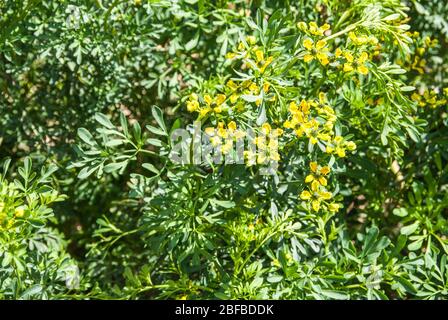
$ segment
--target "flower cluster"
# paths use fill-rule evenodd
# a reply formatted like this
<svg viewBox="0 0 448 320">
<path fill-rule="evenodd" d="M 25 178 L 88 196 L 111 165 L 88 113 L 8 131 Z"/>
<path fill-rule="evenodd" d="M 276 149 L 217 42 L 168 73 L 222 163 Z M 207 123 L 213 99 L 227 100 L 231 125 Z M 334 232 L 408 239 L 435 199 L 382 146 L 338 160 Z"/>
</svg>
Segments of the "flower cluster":
<svg viewBox="0 0 448 320">
<path fill-rule="evenodd" d="M 236 51 L 227 53 L 226 56 L 227 60 L 242 59 L 243 63 L 242 69 L 248 68 L 256 72 L 256 73 L 263 74 L 270 64 L 273 62 L 274 58 L 273 56 L 266 56 L 264 50 L 257 45 L 257 39 L 253 36 L 248 36 L 245 40 L 240 42 L 238 46 Z"/>
<path fill-rule="evenodd" d="M 405 60 L 397 59 L 396 63 L 402 66 L 409 71 L 415 71 L 420 74 L 424 74 L 427 70 L 427 61 L 425 55 L 430 49 L 435 47 L 438 43 L 438 39 L 432 39 L 428 36 L 421 38 L 419 32 L 407 32 L 406 35 L 413 39 L 413 54 L 407 54 Z"/>
<path fill-rule="evenodd" d="M 245 137 L 245 133 L 241 130 L 237 129 L 237 125 L 236 125 L 235 121 L 230 121 L 226 126 L 224 122 L 220 121 L 218 124 L 217 128 L 209 127 L 205 128 L 205 132 L 209 138 L 211 143 L 213 147 L 217 148 L 225 155 L 229 154 L 233 150 L 234 146 L 234 142 Z"/>
<path fill-rule="evenodd" d="M 211 144 L 220 154 L 234 156 L 234 160 L 239 160 L 238 157 L 240 155 L 236 152 L 232 155 L 232 151 L 239 151 L 234 149 L 238 140 L 241 148 L 247 147 L 248 150 L 246 150 L 241 154 L 244 158 L 244 163 L 248 166 L 252 166 L 256 164 L 266 164 L 272 161 L 280 161 L 278 138 L 283 134 L 283 130 L 280 128 L 273 129 L 269 123 L 265 123 L 255 131 L 255 130 L 250 129 L 249 133 L 237 128 L 235 121 L 230 121 L 226 126 L 224 122 L 218 122 L 217 128 L 211 127 L 206 127 L 205 132 L 208 137 Z M 247 143 L 241 139 L 247 138 Z"/>
<path fill-rule="evenodd" d="M 7 205 L 4 201 L 0 201 L 0 230 L 5 230 L 9 229 L 13 227 L 15 223 L 17 218 L 23 218 L 25 214 L 25 210 L 22 206 L 16 207 L 15 208 Z"/>
<path fill-rule="evenodd" d="M 293 100 L 289 105 L 290 118 L 284 122 L 283 126 L 287 129 L 292 129 L 298 138 L 306 137 L 312 145 L 318 144 L 322 150 L 329 154 L 336 154 L 341 157 L 345 157 L 345 149 L 352 151 L 356 149 L 356 145 L 350 141 L 346 141 L 341 137 L 335 134 L 334 129 L 334 125 L 337 118 L 334 109 L 329 105 L 325 94 L 320 92 L 318 101 L 312 100 L 303 100 L 298 104 Z"/>
<path fill-rule="evenodd" d="M 189 97 L 189 99 L 187 102 L 187 110 L 190 112 L 198 112 L 201 118 L 205 117 L 209 114 L 213 113 L 215 114 L 219 114 L 228 110 L 228 105 L 224 102 L 226 102 L 227 98 L 224 94 L 217 94 L 214 98 L 207 94 L 203 96 L 202 101 L 199 100 L 199 96 L 193 92 Z"/>
<path fill-rule="evenodd" d="M 299 29 L 307 34 L 311 36 L 315 36 L 320 37 L 324 36 L 325 32 L 329 30 L 330 29 L 330 25 L 326 23 L 321 26 L 320 26 L 315 22 L 311 22 L 307 24 L 306 22 L 300 22 L 296 24 L 298 28 Z"/>
<path fill-rule="evenodd" d="M 366 46 L 370 45 L 373 46 L 377 46 L 379 42 L 377 38 L 375 36 L 362 34 L 357 35 L 354 31 L 348 33 L 349 43 L 354 45 L 355 46 Z"/>
<path fill-rule="evenodd" d="M 329 58 L 330 56 L 326 41 L 322 39 L 326 31 L 330 29 L 330 24 L 325 24 L 319 27 L 316 22 L 311 22 L 308 24 L 304 22 L 300 22 L 296 25 L 300 30 L 306 33 L 308 37 L 303 40 L 303 46 L 306 50 L 303 60 L 307 63 L 316 60 L 320 62 L 324 66 L 330 63 Z"/>
<path fill-rule="evenodd" d="M 342 66 L 343 71 L 346 73 L 356 72 L 363 75 L 367 75 L 369 71 L 367 64 L 369 58 L 369 54 L 364 49 L 369 46 L 379 46 L 379 40 L 374 36 L 362 35 L 356 35 L 355 32 L 349 32 L 347 44 L 348 47 L 353 47 L 353 49 L 345 49 L 337 48 L 334 53 L 330 53 L 326 40 L 319 38 L 325 34 L 323 33 L 331 27 L 327 24 L 326 24 L 319 28 L 316 23 L 311 22 L 309 28 L 306 23 L 302 22 L 298 24 L 299 29 L 307 33 L 307 35 L 314 37 L 314 39 L 307 37 L 303 40 L 302 44 L 305 50 L 303 57 L 304 62 L 309 63 L 314 60 L 319 61 L 321 65 L 326 66 L 332 61 L 336 62 L 333 66 L 339 67 Z"/>
<path fill-rule="evenodd" d="M 306 176 L 305 181 L 307 185 L 306 190 L 303 190 L 299 197 L 303 200 L 306 201 L 306 205 L 311 207 L 312 210 L 316 212 L 323 208 L 329 210 L 330 212 L 334 212 L 339 211 L 340 205 L 334 202 L 330 201 L 333 196 L 331 192 L 327 190 L 327 176 L 331 170 L 329 166 L 324 166 L 322 167 L 317 164 L 317 162 L 310 162 L 310 174 Z"/>
<path fill-rule="evenodd" d="M 430 90 L 426 89 L 422 94 L 415 92 L 412 94 L 411 99 L 417 103 L 419 107 L 425 108 L 424 107 L 436 108 L 440 106 L 446 105 L 448 101 L 448 88 L 445 88 L 444 91 L 444 96 L 443 96 L 439 98 L 439 96 L 435 90 Z"/>
<path fill-rule="evenodd" d="M 189 98 L 186 103 L 187 110 L 190 112 L 199 112 L 199 118 L 205 118 L 206 116 L 213 115 L 217 116 L 222 113 L 227 113 L 231 112 L 236 113 L 240 113 L 244 111 L 249 103 L 255 103 L 256 106 L 260 106 L 263 101 L 275 101 L 275 95 L 270 92 L 270 83 L 264 82 L 260 85 L 251 80 L 235 81 L 231 79 L 228 80 L 224 89 L 224 93 L 219 93 L 215 95 L 207 94 L 200 96 L 195 93 L 190 94 Z"/>
<path fill-rule="evenodd" d="M 277 162 L 281 160 L 278 150 L 279 149 L 278 138 L 283 134 L 283 130 L 280 128 L 273 129 L 269 123 L 264 123 L 259 131 L 260 134 L 252 140 L 252 144 L 256 146 L 256 150 L 248 150 L 244 152 L 245 159 L 248 166 L 251 166 L 257 164 L 265 164 L 272 160 Z"/>
<path fill-rule="evenodd" d="M 303 45 L 307 51 L 303 58 L 306 63 L 310 62 L 314 60 L 314 59 L 318 60 L 321 64 L 325 66 L 325 65 L 329 64 L 329 59 L 328 48 L 325 46 L 327 45 L 325 40 L 320 40 L 315 43 L 312 39 L 308 38 L 303 41 Z"/>
</svg>

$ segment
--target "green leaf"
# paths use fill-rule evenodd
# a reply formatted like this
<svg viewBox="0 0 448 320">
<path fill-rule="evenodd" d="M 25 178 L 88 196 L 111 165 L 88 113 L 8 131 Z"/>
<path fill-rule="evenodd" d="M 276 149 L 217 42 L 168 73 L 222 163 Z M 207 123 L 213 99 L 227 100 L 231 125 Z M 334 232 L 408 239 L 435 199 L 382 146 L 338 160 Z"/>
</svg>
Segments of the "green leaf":
<svg viewBox="0 0 448 320">
<path fill-rule="evenodd" d="M 159 174 L 160 173 L 158 169 L 152 164 L 148 163 L 144 163 L 143 165 L 142 163 L 142 167 L 156 174 Z"/>
<path fill-rule="evenodd" d="M 404 217 L 408 215 L 408 212 L 406 208 L 396 208 L 393 210 L 393 214 L 400 217 Z"/>
<path fill-rule="evenodd" d="M 159 126 L 163 131 L 163 132 L 167 133 L 167 130 L 164 122 L 162 110 L 158 107 L 157 106 L 153 106 L 152 110 L 152 114 L 154 118 Z"/>
<path fill-rule="evenodd" d="M 107 116 L 101 113 L 96 113 L 95 116 L 95 120 L 105 127 L 109 129 L 114 129 L 115 127 L 112 123 Z"/>
<path fill-rule="evenodd" d="M 339 300 L 346 300 L 350 299 L 350 295 L 340 291 L 332 290 L 321 290 L 321 294 L 329 298 Z"/>
<path fill-rule="evenodd" d="M 80 127 L 77 132 L 80 139 L 91 146 L 96 146 L 96 142 L 93 137 L 87 129 Z"/>
<path fill-rule="evenodd" d="M 412 224 L 401 228 L 400 231 L 401 234 L 409 236 L 409 235 L 413 233 L 417 230 L 419 226 L 419 222 L 417 221 Z"/>
</svg>

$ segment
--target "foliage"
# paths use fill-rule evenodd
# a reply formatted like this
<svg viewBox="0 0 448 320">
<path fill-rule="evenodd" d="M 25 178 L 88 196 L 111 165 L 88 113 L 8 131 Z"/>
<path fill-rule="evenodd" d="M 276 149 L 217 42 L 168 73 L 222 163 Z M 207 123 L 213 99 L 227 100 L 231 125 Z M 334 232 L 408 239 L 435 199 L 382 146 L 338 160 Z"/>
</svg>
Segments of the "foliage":
<svg viewBox="0 0 448 320">
<path fill-rule="evenodd" d="M 0 6 L 0 70 L 4 76 L 0 81 L 0 154 L 7 159 L 0 181 L 0 297 L 10 299 L 341 299 L 446 299 L 448 295 L 448 199 L 447 34 L 446 10 L 440 1 L 359 0 L 349 1 L 178 0 L 88 1 L 5 0 Z M 199 122 L 202 130 L 201 145 L 217 152 L 196 157 L 194 134 Z M 238 153 L 239 140 L 247 141 L 245 152 Z M 187 135 L 189 139 L 172 139 L 179 132 Z"/>
</svg>

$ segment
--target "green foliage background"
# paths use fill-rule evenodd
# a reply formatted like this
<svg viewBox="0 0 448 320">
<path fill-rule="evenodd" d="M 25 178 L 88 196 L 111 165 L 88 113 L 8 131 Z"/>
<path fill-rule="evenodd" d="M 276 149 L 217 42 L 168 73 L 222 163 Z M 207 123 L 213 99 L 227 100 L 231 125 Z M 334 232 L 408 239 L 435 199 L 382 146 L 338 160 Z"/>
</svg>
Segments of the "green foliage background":
<svg viewBox="0 0 448 320">
<path fill-rule="evenodd" d="M 0 176 L 0 299 L 359 299 L 446 299 L 448 295 L 448 123 L 446 99 L 436 106 L 418 106 L 410 94 L 434 90 L 441 102 L 448 83 L 448 10 L 442 0 L 271 1 L 264 0 L 99 0 L 95 1 L 5 0 L 0 2 L 0 157 L 5 164 Z M 357 152 L 335 166 L 337 198 L 345 205 L 337 214 L 309 212 L 302 207 L 298 198 L 311 154 L 294 154 L 277 181 L 247 170 L 244 166 L 205 167 L 172 165 L 165 160 L 170 148 L 167 136 L 171 130 L 191 124 L 195 117 L 185 109 L 186 97 L 192 92 L 216 91 L 233 70 L 224 56 L 238 45 L 241 36 L 250 35 L 272 39 L 265 45 L 287 63 L 295 58 L 287 42 L 296 40 L 298 21 L 328 23 L 338 31 L 362 18 L 373 7 L 384 17 L 397 13 L 409 17 L 410 32 L 420 33 L 408 46 L 408 52 L 402 52 L 385 36 L 385 61 L 402 64 L 384 71 L 383 79 L 358 85 L 350 81 L 337 88 L 337 80 L 314 70 L 306 80 L 302 69 L 272 75 L 282 79 L 295 79 L 284 95 L 310 95 L 324 89 L 332 92 L 345 130 L 358 145 Z M 423 53 L 424 73 L 405 63 L 413 60 L 427 35 L 438 42 Z M 377 107 L 368 106 L 368 98 L 384 97 L 388 91 L 398 103 Z M 364 31 L 373 33 L 374 25 L 365 24 Z"/>
</svg>

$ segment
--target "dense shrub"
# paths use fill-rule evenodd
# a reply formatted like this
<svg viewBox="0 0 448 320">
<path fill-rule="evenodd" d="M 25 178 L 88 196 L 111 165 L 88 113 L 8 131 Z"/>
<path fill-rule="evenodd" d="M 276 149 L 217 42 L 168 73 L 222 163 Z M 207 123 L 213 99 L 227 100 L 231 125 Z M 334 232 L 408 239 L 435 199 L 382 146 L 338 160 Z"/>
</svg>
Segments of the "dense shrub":
<svg viewBox="0 0 448 320">
<path fill-rule="evenodd" d="M 0 4 L 0 109 L 0 155 L 5 165 L 0 177 L 0 297 L 7 299 L 85 299 L 89 298 L 184 299 L 442 299 L 448 298 L 448 213 L 447 20 L 448 10 L 441 1 L 357 0 L 349 1 L 177 0 L 87 1 L 7 0 Z M 238 148 L 241 140 L 246 141 L 244 152 Z M 216 153 L 208 157 L 203 153 L 207 148 Z M 193 133 L 200 131 L 202 135 L 198 141 Z"/>
</svg>

